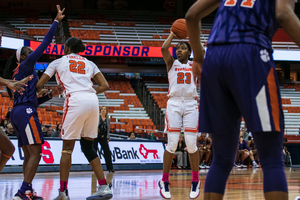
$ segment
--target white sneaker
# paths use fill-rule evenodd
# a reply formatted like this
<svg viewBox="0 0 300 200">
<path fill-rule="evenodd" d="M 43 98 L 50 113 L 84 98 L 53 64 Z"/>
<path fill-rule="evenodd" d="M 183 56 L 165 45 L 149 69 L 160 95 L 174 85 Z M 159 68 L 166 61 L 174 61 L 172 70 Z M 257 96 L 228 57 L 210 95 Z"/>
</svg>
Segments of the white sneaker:
<svg viewBox="0 0 300 200">
<path fill-rule="evenodd" d="M 54 200 L 70 200 L 69 196 L 68 195 L 68 190 L 66 189 L 65 191 L 61 192 L 60 189 L 58 190 L 59 192 L 58 198 L 57 196 Z"/>
<path fill-rule="evenodd" d="M 160 194 L 163 198 L 168 199 L 172 198 L 171 197 L 170 191 L 169 188 L 169 184 L 171 183 L 167 182 L 163 182 L 161 179 L 158 183 L 160 190 Z"/>
<path fill-rule="evenodd" d="M 102 185 L 98 186 L 98 191 L 92 195 L 86 198 L 86 200 L 104 200 L 111 199 L 113 196 L 111 190 L 111 184 L 109 185 Z"/>
<path fill-rule="evenodd" d="M 194 199 L 198 198 L 200 194 L 200 189 L 201 183 L 202 182 L 198 181 L 199 182 L 196 181 L 192 182 L 191 190 L 190 195 L 190 197 L 189 195 L 190 199 Z"/>
<path fill-rule="evenodd" d="M 205 164 L 205 169 L 209 169 L 211 167 L 206 165 Z"/>
<path fill-rule="evenodd" d="M 247 168 L 247 166 L 242 164 L 239 166 L 242 168 Z"/>
<path fill-rule="evenodd" d="M 259 165 L 255 162 L 253 162 L 253 168 L 259 168 Z"/>
<path fill-rule="evenodd" d="M 205 169 L 205 165 L 201 165 L 203 164 L 199 165 L 200 170 L 201 169 Z"/>
</svg>

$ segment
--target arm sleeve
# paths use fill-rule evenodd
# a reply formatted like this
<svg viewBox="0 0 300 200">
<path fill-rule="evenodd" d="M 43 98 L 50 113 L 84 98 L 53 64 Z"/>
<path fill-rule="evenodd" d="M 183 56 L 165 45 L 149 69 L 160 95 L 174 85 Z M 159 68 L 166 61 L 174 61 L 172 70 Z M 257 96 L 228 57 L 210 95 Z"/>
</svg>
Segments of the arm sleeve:
<svg viewBox="0 0 300 200">
<path fill-rule="evenodd" d="M 54 21 L 50 28 L 48 32 L 45 36 L 42 42 L 35 51 L 32 52 L 25 61 L 26 63 L 27 64 L 22 66 L 25 66 L 27 65 L 28 66 L 23 69 L 22 69 L 27 75 L 32 74 L 34 70 L 34 66 L 38 59 L 40 58 L 44 51 L 48 46 L 51 42 L 55 33 L 56 29 L 58 25 L 58 22 Z M 28 67 L 29 64 L 30 67 Z"/>
<path fill-rule="evenodd" d="M 110 139 L 110 118 L 107 117 L 107 139 Z"/>
<path fill-rule="evenodd" d="M 58 60 L 55 60 L 49 64 L 49 65 L 44 73 L 46 74 L 51 78 L 54 74 L 56 72 L 56 68 L 59 64 L 61 59 L 56 59 Z"/>
<path fill-rule="evenodd" d="M 48 94 L 42 97 L 39 97 L 38 100 L 38 105 L 39 105 L 51 99 Z"/>
</svg>

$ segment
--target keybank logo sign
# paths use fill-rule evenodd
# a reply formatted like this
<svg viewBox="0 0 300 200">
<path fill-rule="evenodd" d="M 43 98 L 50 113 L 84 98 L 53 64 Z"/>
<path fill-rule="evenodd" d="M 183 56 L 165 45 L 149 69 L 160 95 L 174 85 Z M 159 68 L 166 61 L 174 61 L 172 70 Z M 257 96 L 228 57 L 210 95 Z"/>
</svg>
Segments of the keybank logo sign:
<svg viewBox="0 0 300 200">
<path fill-rule="evenodd" d="M 115 144 L 113 146 L 111 141 L 109 144 L 113 163 L 123 163 L 124 161 L 130 163 L 132 162 L 137 163 L 151 162 L 152 163 L 160 163 L 164 150 L 161 144 L 155 145 L 151 143 L 146 143 L 132 142 L 125 144 L 127 143 L 119 143 L 119 145 Z M 100 159 L 104 158 L 104 153 L 102 149 L 100 149 L 99 156 L 100 154 Z"/>
</svg>

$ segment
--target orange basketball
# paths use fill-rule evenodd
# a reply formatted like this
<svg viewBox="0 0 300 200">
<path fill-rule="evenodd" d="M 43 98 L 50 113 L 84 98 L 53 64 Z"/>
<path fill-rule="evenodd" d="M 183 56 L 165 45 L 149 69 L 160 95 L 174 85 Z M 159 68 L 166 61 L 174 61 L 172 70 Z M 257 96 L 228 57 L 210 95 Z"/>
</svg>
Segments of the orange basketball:
<svg viewBox="0 0 300 200">
<path fill-rule="evenodd" d="M 172 24 L 171 31 L 180 39 L 185 39 L 187 36 L 186 21 L 185 19 L 178 19 Z"/>
</svg>

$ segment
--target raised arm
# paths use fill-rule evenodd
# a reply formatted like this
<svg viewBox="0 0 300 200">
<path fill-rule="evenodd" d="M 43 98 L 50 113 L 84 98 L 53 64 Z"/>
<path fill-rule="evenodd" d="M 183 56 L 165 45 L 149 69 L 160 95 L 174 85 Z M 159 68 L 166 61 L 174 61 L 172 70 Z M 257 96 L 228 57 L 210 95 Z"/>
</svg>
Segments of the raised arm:
<svg viewBox="0 0 300 200">
<path fill-rule="evenodd" d="M 171 55 L 169 51 L 169 47 L 171 46 L 171 43 L 173 39 L 177 38 L 175 34 L 171 31 L 170 35 L 168 37 L 163 44 L 161 48 L 161 53 L 162 51 L 163 58 L 166 64 L 167 70 L 167 72 L 169 72 L 173 64 L 174 60 L 173 56 Z"/>
<path fill-rule="evenodd" d="M 295 5 L 295 1 L 293 0 L 276 0 L 276 17 L 278 22 L 282 27 L 285 31 L 296 44 L 300 47 L 300 36 L 299 38 L 300 30 L 300 22 L 298 18 L 294 12 Z"/>
<path fill-rule="evenodd" d="M 41 56 L 45 50 L 52 41 L 54 35 L 59 22 L 60 21 L 64 18 L 65 14 L 64 16 L 63 13 L 65 9 L 61 10 L 59 5 L 57 5 L 57 8 L 58 12 L 56 17 L 52 25 L 47 33 L 44 38 L 42 42 L 39 46 L 35 51 L 28 55 L 28 58 L 24 61 L 29 65 L 33 67 L 31 68 L 26 67 L 26 69 L 22 69 L 26 72 L 30 74 L 34 69 L 34 65 Z"/>
</svg>

